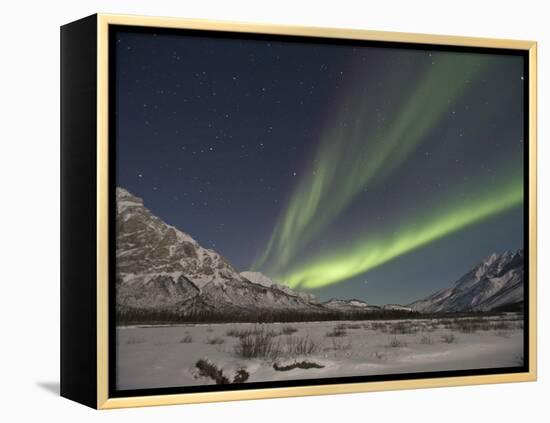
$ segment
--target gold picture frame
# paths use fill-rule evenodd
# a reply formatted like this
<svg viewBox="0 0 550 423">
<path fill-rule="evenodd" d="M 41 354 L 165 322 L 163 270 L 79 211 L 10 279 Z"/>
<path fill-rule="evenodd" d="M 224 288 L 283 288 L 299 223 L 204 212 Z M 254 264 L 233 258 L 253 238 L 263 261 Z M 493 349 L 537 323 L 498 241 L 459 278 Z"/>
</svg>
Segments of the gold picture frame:
<svg viewBox="0 0 550 423">
<path fill-rule="evenodd" d="M 536 153 L 537 123 L 537 42 L 498 39 L 345 29 L 243 23 L 206 20 L 102 14 L 92 16 L 86 37 L 95 43 L 95 117 L 95 172 L 91 177 L 95 182 L 94 202 L 96 207 L 93 216 L 95 230 L 94 297 L 92 304 L 96 308 L 86 319 L 95 322 L 95 333 L 87 335 L 94 337 L 96 352 L 90 356 L 87 365 L 93 366 L 94 381 L 84 381 L 85 388 L 77 385 L 75 371 L 77 364 L 62 365 L 62 395 L 98 409 L 212 402 L 376 391 L 531 381 L 537 379 L 537 298 L 536 294 L 537 214 L 537 157 Z M 323 38 L 345 40 L 360 40 L 498 49 L 513 49 L 528 53 L 529 74 L 528 78 L 529 194 L 528 238 L 529 242 L 528 279 L 528 371 L 515 373 L 444 377 L 353 383 L 234 390 L 158 395 L 115 397 L 109 397 L 109 218 L 110 211 L 109 196 L 109 30 L 110 25 L 184 29 Z M 63 322 L 63 314 L 69 319 L 74 318 L 74 312 L 62 302 L 62 344 L 66 339 L 65 350 L 62 346 L 62 359 L 76 353 L 74 345 L 76 329 L 64 329 L 71 324 Z M 62 108 L 62 118 L 68 126 L 72 115 L 68 109 L 76 100 L 68 100 L 65 115 Z M 76 37 L 78 21 L 65 27 L 66 36 Z M 70 283 L 70 268 L 62 282 L 62 289 Z M 76 296 L 68 293 L 65 302 L 77 301 Z M 68 46 L 65 54 L 69 64 L 72 50 Z M 62 248 L 71 249 L 71 244 L 67 240 Z M 73 136 L 68 128 L 64 133 L 67 138 Z M 65 89 L 65 93 L 75 88 L 69 84 Z M 69 70 L 64 73 L 68 80 L 72 77 Z M 70 177 L 72 171 L 68 170 L 62 178 Z M 70 202 L 70 194 L 65 193 L 66 198 Z M 70 155 L 68 151 L 66 160 L 70 161 Z M 69 263 L 70 256 L 64 258 Z"/>
</svg>

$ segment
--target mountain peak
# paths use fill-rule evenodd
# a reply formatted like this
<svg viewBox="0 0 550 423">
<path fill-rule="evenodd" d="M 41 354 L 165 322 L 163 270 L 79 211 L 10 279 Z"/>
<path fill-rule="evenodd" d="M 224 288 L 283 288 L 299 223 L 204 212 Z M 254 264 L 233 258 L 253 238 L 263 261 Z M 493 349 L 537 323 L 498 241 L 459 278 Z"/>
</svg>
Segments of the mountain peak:
<svg viewBox="0 0 550 423">
<path fill-rule="evenodd" d="M 523 250 L 521 249 L 515 252 L 507 251 L 501 254 L 492 253 L 470 271 L 455 282 L 451 287 L 443 289 L 423 299 L 416 301 L 410 305 L 414 310 L 425 312 L 435 312 L 484 311 L 507 305 L 521 302 L 523 298 L 524 263 Z"/>
<path fill-rule="evenodd" d="M 483 260 L 482 264 L 489 265 L 493 264 L 497 259 L 500 256 L 496 253 L 492 253 Z M 507 252 L 503 253 L 506 254 L 506 253 Z"/>
<path fill-rule="evenodd" d="M 127 207 L 143 207 L 144 203 L 142 199 L 136 196 L 135 196 L 125 189 L 121 187 L 116 187 L 116 201 L 117 209 L 119 212 L 123 209 Z"/>
</svg>

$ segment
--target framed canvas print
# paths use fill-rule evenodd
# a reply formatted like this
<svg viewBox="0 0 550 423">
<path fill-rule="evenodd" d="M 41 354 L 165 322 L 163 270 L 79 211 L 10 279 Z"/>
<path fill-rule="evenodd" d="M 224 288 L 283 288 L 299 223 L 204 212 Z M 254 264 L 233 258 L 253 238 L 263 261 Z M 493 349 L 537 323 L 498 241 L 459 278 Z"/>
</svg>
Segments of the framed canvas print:
<svg viewBox="0 0 550 423">
<path fill-rule="evenodd" d="M 535 42 L 301 27 L 290 27 L 113 15 L 94 15 L 61 27 L 61 222 L 61 395 L 95 408 L 105 408 L 536 380 L 536 47 Z"/>
</svg>

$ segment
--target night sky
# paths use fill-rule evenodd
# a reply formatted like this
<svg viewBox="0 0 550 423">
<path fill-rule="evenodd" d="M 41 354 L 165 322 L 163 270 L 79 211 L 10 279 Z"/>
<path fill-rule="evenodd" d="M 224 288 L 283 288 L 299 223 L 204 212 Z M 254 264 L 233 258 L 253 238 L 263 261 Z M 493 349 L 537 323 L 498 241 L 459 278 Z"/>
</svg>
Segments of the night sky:
<svg viewBox="0 0 550 423">
<path fill-rule="evenodd" d="M 523 58 L 517 56 L 451 52 L 309 42 L 299 39 L 224 38 L 187 35 L 117 32 L 116 37 L 116 106 L 117 184 L 144 199 L 146 207 L 168 223 L 191 235 L 202 245 L 223 254 L 240 271 L 255 269 L 293 287 L 310 291 L 323 300 L 333 297 L 362 299 L 373 304 L 396 303 L 406 304 L 449 285 L 490 253 L 523 248 Z"/>
</svg>

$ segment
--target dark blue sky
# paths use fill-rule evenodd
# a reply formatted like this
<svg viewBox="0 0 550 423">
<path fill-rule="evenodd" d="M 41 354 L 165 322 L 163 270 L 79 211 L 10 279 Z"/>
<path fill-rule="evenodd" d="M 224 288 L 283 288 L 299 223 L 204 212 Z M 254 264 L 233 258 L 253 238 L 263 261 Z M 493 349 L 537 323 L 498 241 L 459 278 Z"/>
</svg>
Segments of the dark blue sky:
<svg viewBox="0 0 550 423">
<path fill-rule="evenodd" d="M 350 87 L 360 88 L 363 78 L 375 87 L 368 95 L 369 108 L 392 111 L 393 103 L 406 96 L 435 58 L 447 53 L 437 52 L 255 39 L 236 39 L 183 35 L 121 32 L 116 33 L 117 125 L 117 184 L 143 199 L 152 212 L 195 238 L 199 243 L 226 256 L 237 269 L 246 271 L 263 251 L 304 169 L 309 168 L 328 121 L 335 115 Z M 463 94 L 426 136 L 423 147 L 410 156 L 392 178 L 346 208 L 318 239 L 311 242 L 296 258 L 309 257 L 338 244 L 340 248 L 358 227 L 376 229 L 397 221 L 444 194 L 460 180 L 480 178 L 505 166 L 523 166 L 522 58 L 496 55 L 491 68 Z M 372 303 L 407 303 L 451 283 L 488 254 L 523 247 L 523 212 L 518 206 L 415 250 L 355 278 L 314 291 L 318 297 L 362 298 Z M 366 223 L 364 215 L 374 217 Z"/>
</svg>

